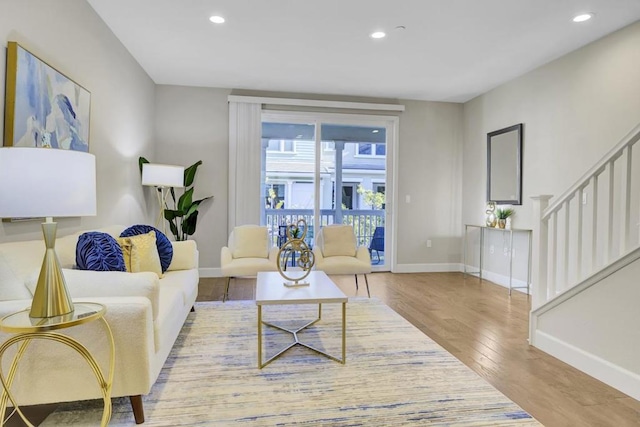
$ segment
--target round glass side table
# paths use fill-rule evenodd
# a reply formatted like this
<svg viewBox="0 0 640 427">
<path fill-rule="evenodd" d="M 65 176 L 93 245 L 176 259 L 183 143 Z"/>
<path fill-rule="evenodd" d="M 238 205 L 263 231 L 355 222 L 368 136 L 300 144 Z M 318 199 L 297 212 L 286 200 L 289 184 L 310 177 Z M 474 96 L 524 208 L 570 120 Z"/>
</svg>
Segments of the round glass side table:
<svg viewBox="0 0 640 427">
<path fill-rule="evenodd" d="M 30 308 L 6 316 L 0 320 L 0 331 L 15 334 L 0 345 L 0 381 L 2 385 L 2 392 L 0 396 L 0 416 L 4 416 L 9 401 L 13 406 L 13 412 L 18 414 L 27 426 L 32 426 L 23 413 L 10 391 L 22 357 L 27 350 L 30 342 L 35 339 L 48 340 L 60 343 L 71 348 L 81 355 L 93 371 L 102 393 L 104 405 L 101 426 L 107 426 L 111 417 L 111 389 L 112 385 L 115 359 L 115 345 L 111 330 L 105 318 L 106 308 L 103 304 L 88 302 L 74 302 L 74 311 L 65 315 L 48 318 L 31 318 L 29 314 Z M 86 347 L 73 338 L 56 331 L 92 322 L 98 320 L 103 323 L 109 339 L 110 347 L 109 374 L 106 380 L 103 370 Z M 5 353 L 12 345 L 20 343 L 6 377 L 2 369 L 2 361 Z M 4 425 L 6 419 L 0 419 L 0 425 Z"/>
</svg>

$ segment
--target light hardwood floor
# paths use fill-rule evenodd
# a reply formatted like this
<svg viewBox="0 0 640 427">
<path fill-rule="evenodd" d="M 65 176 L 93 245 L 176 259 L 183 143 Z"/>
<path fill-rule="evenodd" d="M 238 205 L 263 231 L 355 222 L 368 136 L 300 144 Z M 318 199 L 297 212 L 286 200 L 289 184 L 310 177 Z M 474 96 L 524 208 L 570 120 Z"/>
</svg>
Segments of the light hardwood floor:
<svg viewBox="0 0 640 427">
<path fill-rule="evenodd" d="M 547 427 L 564 426 L 609 426 L 613 427 L 640 426 L 640 402 L 629 397 L 527 344 L 529 300 L 523 293 L 515 292 L 510 298 L 506 288 L 459 273 L 421 273 L 407 274 L 375 273 L 368 276 L 372 296 L 384 302 L 451 353 Z M 221 300 L 226 279 L 201 278 L 198 301 Z M 255 279 L 238 279 L 231 282 L 230 300 L 254 299 Z M 331 276 L 340 288 L 349 296 L 366 296 L 364 281 L 360 279 L 360 289 L 356 293 L 354 276 Z"/>
</svg>

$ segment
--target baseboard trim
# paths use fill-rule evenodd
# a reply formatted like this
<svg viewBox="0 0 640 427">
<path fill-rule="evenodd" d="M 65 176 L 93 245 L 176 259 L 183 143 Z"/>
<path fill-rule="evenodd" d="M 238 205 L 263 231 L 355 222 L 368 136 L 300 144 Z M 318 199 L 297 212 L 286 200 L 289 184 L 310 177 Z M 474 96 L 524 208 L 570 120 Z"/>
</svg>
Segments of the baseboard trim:
<svg viewBox="0 0 640 427">
<path fill-rule="evenodd" d="M 435 272 L 457 272 L 461 271 L 461 264 L 457 263 L 433 263 L 429 264 L 398 264 L 392 272 L 395 273 L 412 273 Z"/>
<path fill-rule="evenodd" d="M 199 277 L 204 278 L 212 278 L 223 277 L 220 268 L 199 268 Z"/>
<path fill-rule="evenodd" d="M 483 269 L 483 279 L 507 288 L 509 288 L 509 277 L 495 273 Z M 512 291 L 518 291 L 524 293 L 528 293 L 526 288 L 527 284 L 526 281 L 513 278 L 512 281 Z M 529 293 L 531 293 L 531 286 L 529 289 Z"/>
<path fill-rule="evenodd" d="M 535 333 L 535 346 L 549 354 L 620 391 L 637 400 L 640 400 L 640 375 L 623 368 L 597 356 L 583 350 L 544 332 L 538 330 Z"/>
</svg>

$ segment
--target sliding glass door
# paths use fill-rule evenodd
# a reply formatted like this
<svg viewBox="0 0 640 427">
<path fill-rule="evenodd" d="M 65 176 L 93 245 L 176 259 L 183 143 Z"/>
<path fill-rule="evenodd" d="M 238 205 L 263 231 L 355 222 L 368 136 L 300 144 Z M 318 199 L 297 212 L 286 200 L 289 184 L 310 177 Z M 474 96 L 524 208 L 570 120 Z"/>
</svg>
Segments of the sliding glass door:
<svg viewBox="0 0 640 427">
<path fill-rule="evenodd" d="M 284 113 L 280 112 L 264 112 L 262 125 L 261 166 L 263 209 L 261 213 L 261 223 L 269 227 L 274 245 L 281 245 L 284 240 L 283 231 L 286 224 L 293 223 L 299 218 L 304 218 L 308 225 L 306 240 L 313 247 L 315 227 L 331 224 L 348 224 L 353 225 L 359 244 L 369 248 L 372 256 L 372 267 L 376 270 L 389 270 L 392 258 L 390 240 L 392 231 L 388 207 L 391 199 L 388 170 L 391 163 L 389 154 L 395 121 L 373 116 L 358 116 Z"/>
</svg>

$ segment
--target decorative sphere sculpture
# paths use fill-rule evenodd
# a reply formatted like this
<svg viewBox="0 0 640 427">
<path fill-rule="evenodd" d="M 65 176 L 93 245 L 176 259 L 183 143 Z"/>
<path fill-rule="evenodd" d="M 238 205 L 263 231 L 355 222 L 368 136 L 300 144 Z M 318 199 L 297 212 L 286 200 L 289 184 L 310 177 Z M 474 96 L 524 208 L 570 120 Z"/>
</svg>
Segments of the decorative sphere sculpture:
<svg viewBox="0 0 640 427">
<path fill-rule="evenodd" d="M 306 220 L 300 219 L 294 224 L 288 224 L 286 232 L 287 236 L 287 240 L 280 248 L 278 255 L 278 271 L 287 281 L 283 282 L 285 286 L 306 286 L 310 284 L 303 280 L 308 276 L 315 262 L 315 258 L 313 252 L 309 247 L 304 240 L 307 233 Z M 295 260 L 295 264 L 299 269 L 296 273 L 291 275 L 286 272 L 286 267 L 292 258 Z M 302 275 L 298 274 L 300 270 L 304 273 Z"/>
</svg>

